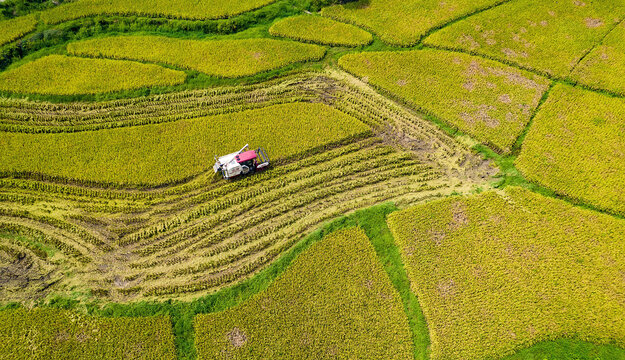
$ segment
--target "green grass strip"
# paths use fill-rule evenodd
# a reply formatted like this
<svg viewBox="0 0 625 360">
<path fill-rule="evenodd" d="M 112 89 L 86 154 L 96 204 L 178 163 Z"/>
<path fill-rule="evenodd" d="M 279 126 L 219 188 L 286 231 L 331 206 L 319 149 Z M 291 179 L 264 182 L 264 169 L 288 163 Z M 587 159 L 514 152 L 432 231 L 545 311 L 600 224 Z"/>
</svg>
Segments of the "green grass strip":
<svg viewBox="0 0 625 360">
<path fill-rule="evenodd" d="M 410 288 L 410 283 L 402 261 L 401 256 L 386 222 L 387 215 L 399 209 L 392 203 L 388 203 L 355 212 L 358 224 L 365 232 L 369 238 L 377 254 L 393 285 L 399 293 L 403 303 L 405 312 L 408 318 L 414 346 L 414 358 L 420 360 L 429 359 L 429 348 L 430 342 L 429 333 L 426 321 L 417 298 Z"/>
</svg>

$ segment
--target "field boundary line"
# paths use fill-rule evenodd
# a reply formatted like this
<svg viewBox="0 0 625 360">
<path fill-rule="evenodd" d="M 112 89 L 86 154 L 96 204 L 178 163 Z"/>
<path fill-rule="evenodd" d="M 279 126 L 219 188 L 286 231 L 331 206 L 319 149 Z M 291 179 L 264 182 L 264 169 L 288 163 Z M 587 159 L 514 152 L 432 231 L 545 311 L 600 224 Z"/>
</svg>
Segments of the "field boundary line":
<svg viewBox="0 0 625 360">
<path fill-rule="evenodd" d="M 452 19 L 440 25 L 431 28 L 424 33 L 413 46 L 424 46 L 423 41 L 425 39 L 434 33 L 458 22 L 487 11 L 508 3 L 514 0 L 500 0 L 493 4 L 482 7 L 469 12 Z"/>
<path fill-rule="evenodd" d="M 511 149 L 510 155 L 514 156 L 518 156 L 521 150 L 523 142 L 529 130 L 533 123 L 535 117 L 536 117 L 544 103 L 546 102 L 549 96 L 551 91 L 556 84 L 554 81 L 551 81 L 548 87 L 540 99 L 538 104 L 535 108 L 528 122 L 524 128 L 515 141 Z"/>
<path fill-rule="evenodd" d="M 616 98 L 625 99 L 625 94 L 621 94 L 607 89 L 597 88 L 577 82 L 567 77 L 561 77 L 552 75 L 540 70 L 509 61 L 500 59 L 473 51 L 459 48 L 437 45 L 427 45 L 423 44 L 423 49 L 429 49 L 446 51 L 450 52 L 461 53 L 500 63 L 518 69 L 516 70 L 526 71 L 545 78 L 553 82 L 577 87 L 584 90 L 593 92 Z"/>
<path fill-rule="evenodd" d="M 625 17 L 613 25 L 612 27 L 607 33 L 585 53 L 582 56 L 569 71 L 569 76 L 570 76 L 586 57 L 591 53 L 599 46 L 603 43 L 608 36 L 621 24 L 625 21 Z"/>
</svg>

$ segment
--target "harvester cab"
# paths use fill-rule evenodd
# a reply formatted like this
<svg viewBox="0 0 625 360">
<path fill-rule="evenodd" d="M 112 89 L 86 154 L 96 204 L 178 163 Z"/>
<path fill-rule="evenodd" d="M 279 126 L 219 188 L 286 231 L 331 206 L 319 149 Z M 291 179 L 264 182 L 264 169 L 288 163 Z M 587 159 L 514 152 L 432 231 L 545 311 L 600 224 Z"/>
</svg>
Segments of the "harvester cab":
<svg viewBox="0 0 625 360">
<path fill-rule="evenodd" d="M 247 144 L 238 151 L 230 154 L 219 157 L 215 156 L 216 161 L 213 167 L 215 173 L 220 172 L 225 180 L 244 175 L 252 174 L 265 168 L 269 165 L 269 159 L 264 149 L 260 147 L 255 150 L 248 150 L 249 146 Z"/>
</svg>

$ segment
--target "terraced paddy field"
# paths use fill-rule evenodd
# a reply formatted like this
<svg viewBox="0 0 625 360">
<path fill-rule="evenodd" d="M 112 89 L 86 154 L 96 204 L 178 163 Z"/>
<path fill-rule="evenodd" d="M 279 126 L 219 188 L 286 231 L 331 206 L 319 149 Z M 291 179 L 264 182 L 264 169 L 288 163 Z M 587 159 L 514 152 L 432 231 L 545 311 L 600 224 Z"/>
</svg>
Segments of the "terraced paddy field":
<svg viewBox="0 0 625 360">
<path fill-rule="evenodd" d="M 50 1 L 8 0 L 0 3 L 0 359 L 357 359 L 602 360 L 625 359 L 625 286 L 623 202 L 623 88 L 620 73 L 624 2 L 528 1 L 263 0 L 192 2 L 101 0 Z M 245 146 L 265 149 L 271 162 L 267 169 L 226 181 L 212 169 L 216 158 Z"/>
</svg>

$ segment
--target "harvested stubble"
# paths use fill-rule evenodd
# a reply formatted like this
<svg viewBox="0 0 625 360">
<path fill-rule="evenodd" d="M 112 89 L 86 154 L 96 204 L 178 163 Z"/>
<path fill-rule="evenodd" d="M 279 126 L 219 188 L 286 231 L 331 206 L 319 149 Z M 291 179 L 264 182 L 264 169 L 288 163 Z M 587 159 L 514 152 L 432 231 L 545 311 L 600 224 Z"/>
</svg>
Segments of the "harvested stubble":
<svg viewBox="0 0 625 360">
<path fill-rule="evenodd" d="M 264 291 L 237 307 L 218 313 L 197 316 L 194 325 L 199 359 L 211 359 L 225 355 L 235 358 L 355 358 L 378 359 L 406 359 L 411 357 L 412 344 L 407 320 L 398 294 L 390 282 L 364 232 L 359 229 L 352 228 L 330 234 L 300 255 L 289 268 Z"/>
<path fill-rule="evenodd" d="M 79 18 L 98 15 L 132 15 L 177 18 L 203 20 L 225 18 L 259 8 L 272 3 L 277 0 L 239 0 L 235 1 L 225 0 L 198 1 L 192 0 L 178 0 L 174 3 L 167 0 L 143 0 L 139 1 L 129 0 L 76 0 L 78 1 L 67 2 L 59 6 L 41 13 L 42 20 L 48 24 L 55 24 Z"/>
<path fill-rule="evenodd" d="M 542 77 L 492 61 L 469 55 L 444 51 L 426 49 L 426 50 L 394 52 L 369 52 L 345 55 L 339 59 L 340 66 L 370 83 L 449 123 L 479 140 L 487 143 L 505 153 L 510 151 L 513 144 L 526 125 L 548 86 L 548 81 Z"/>
<path fill-rule="evenodd" d="M 37 21 L 34 15 L 29 15 L 8 20 L 0 21 L 0 45 L 3 45 L 16 39 L 24 35 L 33 31 L 37 25 Z"/>
<path fill-rule="evenodd" d="M 573 81 L 598 89 L 606 89 L 625 96 L 625 76 L 623 76 L 622 69 L 625 68 L 625 22 L 622 22 L 604 39 L 602 43 L 595 47 L 572 71 L 570 77 Z"/>
<path fill-rule="evenodd" d="M 517 167 L 531 181 L 538 183 L 572 199 L 615 213 L 625 215 L 625 194 L 622 190 L 625 186 L 625 118 L 625 100 L 565 85 L 557 85 L 537 115 L 524 141 L 521 153 L 516 162 Z"/>
<path fill-rule="evenodd" d="M 320 60 L 325 54 L 325 48 L 320 46 L 283 40 L 265 39 L 211 40 L 186 40 L 161 36 L 118 36 L 94 39 L 71 43 L 67 47 L 69 53 L 76 55 L 147 61 L 167 64 L 193 70 L 220 77 L 232 78 L 253 75 L 258 73 L 283 67 L 293 63 Z"/>
<path fill-rule="evenodd" d="M 361 46 L 366 45 L 372 42 L 373 38 L 371 34 L 354 26 L 318 16 L 302 15 L 283 19 L 273 24 L 269 30 L 271 35 L 290 38 L 295 40 L 337 46 Z"/>
<path fill-rule="evenodd" d="M 614 1 L 569 1 L 549 0 L 537 2 L 532 0 L 509 1 L 510 2 L 462 20 L 434 33 L 423 41 L 428 45 L 465 50 L 540 71 L 553 76 L 566 77 L 585 54 L 592 49 L 625 14 L 625 4 L 622 0 Z"/>
<path fill-rule="evenodd" d="M 83 359 L 150 359 L 176 359 L 176 354 L 171 322 L 168 317 L 114 318 L 97 318 L 66 310 L 36 308 L 32 310 L 22 309 L 0 311 L 0 358 L 13 360 L 48 359 L 68 360 Z"/>
<path fill-rule="evenodd" d="M 625 221 L 603 214 L 573 206 L 567 202 L 545 197 L 521 188 L 509 187 L 504 194 L 489 192 L 470 197 L 455 197 L 429 203 L 391 214 L 388 221 L 402 254 L 414 291 L 418 297 L 429 326 L 433 359 L 471 359 L 498 358 L 541 341 L 571 336 L 586 341 L 625 345 L 625 278 L 625 244 L 621 241 L 625 229 Z"/>
<path fill-rule="evenodd" d="M 89 59 L 59 55 L 50 55 L 25 64 L 17 68 L 0 73 L 0 91 L 24 94 L 68 95 L 87 94 L 94 94 L 156 86 L 169 86 L 181 84 L 186 80 L 185 72 L 165 68 L 154 64 L 142 64 L 137 62 L 101 59 Z"/>
<path fill-rule="evenodd" d="M 456 0 L 452 2 L 433 0 L 363 0 L 361 1 L 327 7 L 322 10 L 323 15 L 337 20 L 356 24 L 369 29 L 379 36 L 383 41 L 394 45 L 407 46 L 413 45 L 430 30 L 441 26 L 452 20 L 466 15 L 478 10 L 503 2 L 505 0 Z"/>
<path fill-rule="evenodd" d="M 357 120 L 323 104 L 292 103 L 205 118 L 192 119 L 160 124 L 74 133 L 48 134 L 25 134 L 3 133 L 0 139 L 0 171 L 10 174 L 28 173 L 97 183 L 148 186 L 180 181 L 207 170 L 212 164 L 213 156 L 235 151 L 248 142 L 251 147 L 263 146 L 275 161 L 329 144 L 360 136 L 369 131 L 368 127 Z"/>
</svg>

